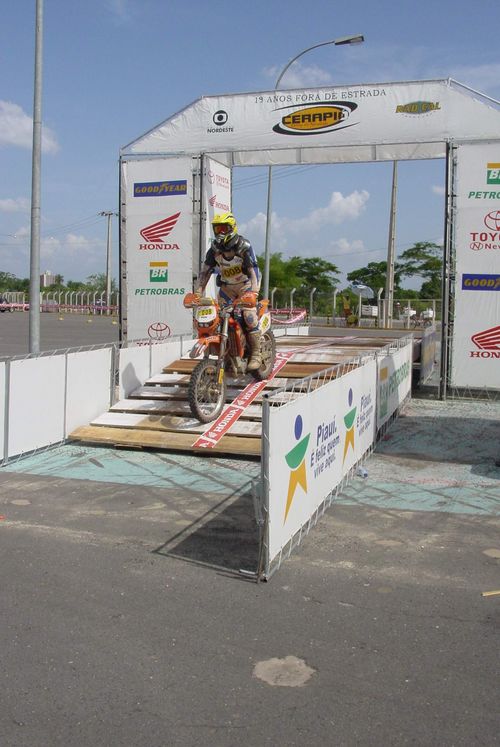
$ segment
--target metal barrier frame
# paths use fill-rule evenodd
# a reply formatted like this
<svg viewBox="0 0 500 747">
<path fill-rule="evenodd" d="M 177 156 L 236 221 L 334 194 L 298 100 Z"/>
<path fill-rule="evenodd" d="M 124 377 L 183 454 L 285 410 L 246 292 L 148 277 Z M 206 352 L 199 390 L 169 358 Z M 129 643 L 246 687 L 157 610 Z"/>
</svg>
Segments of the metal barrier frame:
<svg viewBox="0 0 500 747">
<path fill-rule="evenodd" d="M 358 356 L 341 364 L 338 364 L 282 387 L 263 397 L 262 429 L 261 488 L 262 486 L 261 507 L 263 517 L 262 546 L 259 552 L 259 563 L 257 580 L 269 580 L 307 535 L 346 486 L 352 479 L 358 469 L 372 453 L 378 441 L 385 433 L 411 399 L 411 387 L 409 394 L 387 421 L 378 430 L 370 447 L 342 478 L 339 484 L 333 487 L 331 491 L 318 506 L 307 522 L 295 533 L 281 549 L 279 554 L 271 560 L 269 556 L 269 436 L 270 407 L 280 407 L 293 395 L 306 396 L 314 389 L 342 376 L 358 367 L 364 362 L 386 356 L 413 342 L 413 336 L 409 335 L 398 339 L 377 351 Z M 378 407 L 377 401 L 375 413 Z"/>
</svg>

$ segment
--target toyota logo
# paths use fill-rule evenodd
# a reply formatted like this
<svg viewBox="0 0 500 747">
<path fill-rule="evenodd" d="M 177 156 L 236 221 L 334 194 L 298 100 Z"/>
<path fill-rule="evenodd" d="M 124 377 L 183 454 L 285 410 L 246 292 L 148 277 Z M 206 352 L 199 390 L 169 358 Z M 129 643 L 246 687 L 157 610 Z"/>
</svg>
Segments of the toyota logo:
<svg viewBox="0 0 500 747">
<path fill-rule="evenodd" d="M 148 330 L 148 336 L 153 340 L 157 341 L 161 341 L 169 337 L 171 333 L 170 327 L 166 323 L 162 322 L 156 322 L 149 325 Z"/>
<path fill-rule="evenodd" d="M 500 210 L 495 210 L 487 214 L 484 219 L 484 223 L 486 227 L 494 231 L 500 231 Z"/>
</svg>

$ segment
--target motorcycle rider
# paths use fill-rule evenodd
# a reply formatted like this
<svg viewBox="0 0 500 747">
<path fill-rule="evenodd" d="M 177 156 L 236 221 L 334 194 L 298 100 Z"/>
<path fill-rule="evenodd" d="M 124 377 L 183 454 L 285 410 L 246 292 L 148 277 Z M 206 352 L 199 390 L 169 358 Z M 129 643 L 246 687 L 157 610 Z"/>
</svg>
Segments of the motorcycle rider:
<svg viewBox="0 0 500 747">
<path fill-rule="evenodd" d="M 244 300 L 243 319 L 250 351 L 250 357 L 247 370 L 258 370 L 262 362 L 260 351 L 260 335 L 256 305 L 260 284 L 260 274 L 255 253 L 249 241 L 238 233 L 236 221 L 231 211 L 214 215 L 212 222 L 214 237 L 207 252 L 198 281 L 198 288 L 195 292 L 202 297 L 211 274 L 217 273 L 216 282 L 218 286 L 218 300 L 222 307 Z"/>
</svg>

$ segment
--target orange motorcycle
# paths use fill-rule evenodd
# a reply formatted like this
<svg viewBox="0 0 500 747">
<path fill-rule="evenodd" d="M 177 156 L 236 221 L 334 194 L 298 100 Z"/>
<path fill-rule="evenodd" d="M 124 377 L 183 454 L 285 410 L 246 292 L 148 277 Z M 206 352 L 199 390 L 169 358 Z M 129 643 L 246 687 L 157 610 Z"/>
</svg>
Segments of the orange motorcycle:
<svg viewBox="0 0 500 747">
<path fill-rule="evenodd" d="M 260 350 L 262 364 L 257 370 L 247 371 L 250 353 L 242 318 L 242 310 L 246 305 L 244 297 L 234 304 L 221 307 L 215 299 L 208 297 L 200 297 L 193 293 L 188 293 L 184 299 L 184 307 L 193 309 L 195 327 L 199 338 L 190 353 L 191 359 L 203 356 L 191 373 L 188 394 L 189 403 L 193 416 L 205 424 L 219 417 L 226 400 L 226 376 L 252 375 L 257 381 L 269 377 L 274 365 L 276 349 L 267 300 L 258 302 L 257 307 L 261 345 Z"/>
</svg>

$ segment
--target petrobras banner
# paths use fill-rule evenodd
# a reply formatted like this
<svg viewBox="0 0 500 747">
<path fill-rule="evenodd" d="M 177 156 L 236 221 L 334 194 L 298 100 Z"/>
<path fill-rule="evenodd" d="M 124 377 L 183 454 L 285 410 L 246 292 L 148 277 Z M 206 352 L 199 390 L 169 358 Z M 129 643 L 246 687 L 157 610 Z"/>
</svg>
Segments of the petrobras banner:
<svg viewBox="0 0 500 747">
<path fill-rule="evenodd" d="M 269 521 L 269 562 L 273 559 L 287 543 L 309 520 L 316 510 L 341 481 L 343 477 L 371 446 L 375 439 L 376 362 L 371 360 L 354 370 L 311 392 L 307 396 L 278 407 L 269 407 L 269 490 L 268 499 Z"/>
<path fill-rule="evenodd" d="M 456 387 L 500 389 L 500 140 L 493 142 L 478 144 L 462 144 L 457 147 L 455 244 L 456 266 L 454 322 L 452 343 L 451 384 Z"/>
<path fill-rule="evenodd" d="M 390 419 L 411 391 L 412 367 L 412 356 L 413 344 L 411 340 L 407 345 L 381 358 L 377 358 L 377 429 Z"/>
<path fill-rule="evenodd" d="M 171 335 L 192 334 L 192 314 L 183 307 L 183 297 L 192 287 L 192 158 L 134 159 L 122 162 L 121 177 L 121 268 L 122 290 L 122 326 L 125 339 L 163 341 Z"/>
<path fill-rule="evenodd" d="M 500 113 L 486 98 L 451 80 L 433 80 L 274 91 L 204 97 L 191 104 L 124 148 L 124 152 L 137 153 L 233 153 L 233 163 L 244 165 L 272 162 L 271 152 L 288 151 L 288 162 L 313 162 L 302 153 L 313 148 L 317 162 L 341 160 L 361 161 L 374 160 L 373 146 L 388 150 L 384 157 L 391 157 L 391 145 L 402 143 L 414 145 L 400 152 L 400 158 L 420 158 L 444 156 L 444 142 L 450 139 L 484 139 L 498 136 Z M 370 148 L 345 155 L 322 150 L 327 146 L 365 146 Z M 428 146 L 415 153 L 416 143 Z"/>
</svg>

